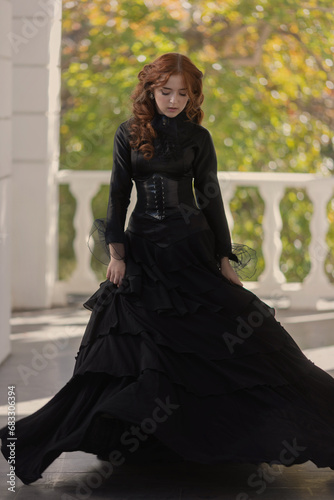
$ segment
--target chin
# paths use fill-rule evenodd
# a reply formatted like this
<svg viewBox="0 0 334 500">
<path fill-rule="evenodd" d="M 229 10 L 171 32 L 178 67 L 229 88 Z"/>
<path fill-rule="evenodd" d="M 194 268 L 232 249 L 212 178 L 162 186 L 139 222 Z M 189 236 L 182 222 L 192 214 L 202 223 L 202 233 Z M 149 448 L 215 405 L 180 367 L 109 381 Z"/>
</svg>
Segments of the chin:
<svg viewBox="0 0 334 500">
<path fill-rule="evenodd" d="M 178 109 L 174 111 L 168 110 L 168 108 L 165 112 L 166 115 L 171 116 L 176 116 L 183 110 Z"/>
</svg>

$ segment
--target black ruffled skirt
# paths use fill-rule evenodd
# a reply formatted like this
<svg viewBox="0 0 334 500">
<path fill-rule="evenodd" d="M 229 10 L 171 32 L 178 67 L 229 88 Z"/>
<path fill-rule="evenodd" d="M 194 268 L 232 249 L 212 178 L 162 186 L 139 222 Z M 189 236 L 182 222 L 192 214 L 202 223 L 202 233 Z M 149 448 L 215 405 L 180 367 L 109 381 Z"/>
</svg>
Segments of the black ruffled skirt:
<svg viewBox="0 0 334 500">
<path fill-rule="evenodd" d="M 120 287 L 106 280 L 84 304 L 92 313 L 78 352 L 72 378 L 48 403 L 35 413 L 16 422 L 16 475 L 27 484 L 43 476 L 42 472 L 64 451 L 80 450 L 97 455 L 117 465 L 147 461 L 193 461 L 203 463 L 279 463 L 289 466 L 311 460 L 319 467 L 334 466 L 334 379 L 305 356 L 292 338 L 274 317 L 274 310 L 246 288 L 232 283 L 221 274 L 213 257 L 214 237 L 210 229 L 202 229 L 163 246 L 129 230 L 124 232 L 127 261 L 126 274 Z M 8 459 L 7 430 L 7 426 L 0 430 L 3 456 Z"/>
</svg>

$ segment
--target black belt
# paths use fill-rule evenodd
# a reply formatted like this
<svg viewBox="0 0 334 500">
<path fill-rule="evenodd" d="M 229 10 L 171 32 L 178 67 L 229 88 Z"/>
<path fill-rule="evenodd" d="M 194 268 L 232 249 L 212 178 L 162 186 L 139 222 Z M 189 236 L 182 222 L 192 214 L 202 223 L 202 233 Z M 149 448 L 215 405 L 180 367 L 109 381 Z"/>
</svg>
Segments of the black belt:
<svg viewBox="0 0 334 500">
<path fill-rule="evenodd" d="M 192 177 L 188 176 L 183 176 L 176 180 L 156 173 L 148 178 L 144 179 L 135 178 L 137 193 L 137 202 L 133 212 L 140 213 L 145 213 L 157 219 L 163 219 L 172 213 L 180 210 L 180 204 L 182 211 L 182 207 L 188 207 L 193 209 L 197 209 L 192 188 Z"/>
</svg>

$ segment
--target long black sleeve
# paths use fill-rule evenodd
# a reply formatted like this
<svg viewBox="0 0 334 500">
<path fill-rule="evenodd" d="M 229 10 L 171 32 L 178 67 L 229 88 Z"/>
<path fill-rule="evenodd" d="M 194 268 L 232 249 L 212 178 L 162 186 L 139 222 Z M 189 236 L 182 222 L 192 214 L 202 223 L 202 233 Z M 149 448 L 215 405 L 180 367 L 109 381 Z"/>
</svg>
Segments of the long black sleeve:
<svg viewBox="0 0 334 500">
<path fill-rule="evenodd" d="M 116 253 L 114 257 L 118 258 L 119 256 L 124 257 L 124 228 L 127 210 L 129 205 L 133 182 L 131 176 L 131 149 L 129 144 L 127 131 L 123 122 L 118 128 L 115 134 L 114 140 L 113 159 L 113 164 L 110 183 L 109 196 L 107 211 L 107 222 L 105 240 L 107 244 L 113 243 L 113 247 Z"/>
<path fill-rule="evenodd" d="M 227 221 L 219 184 L 217 176 L 217 158 L 213 142 L 209 131 L 203 128 L 200 135 L 195 138 L 197 146 L 196 155 L 194 165 L 194 184 L 195 192 L 198 203 L 206 218 L 210 227 L 214 233 L 216 246 L 215 248 L 217 261 L 226 256 L 233 259 L 230 233 Z"/>
</svg>

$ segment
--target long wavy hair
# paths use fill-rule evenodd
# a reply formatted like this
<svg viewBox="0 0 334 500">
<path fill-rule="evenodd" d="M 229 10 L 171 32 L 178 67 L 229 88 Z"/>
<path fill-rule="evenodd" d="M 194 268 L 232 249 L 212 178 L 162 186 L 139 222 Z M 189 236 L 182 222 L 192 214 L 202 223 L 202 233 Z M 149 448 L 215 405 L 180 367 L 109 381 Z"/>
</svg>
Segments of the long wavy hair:
<svg viewBox="0 0 334 500">
<path fill-rule="evenodd" d="M 133 103 L 132 108 L 133 115 L 130 121 L 130 145 L 133 149 L 138 150 L 142 153 L 145 159 L 149 159 L 153 157 L 154 152 L 153 139 L 157 136 L 156 132 L 150 123 L 156 112 L 155 100 L 151 99 L 150 95 L 154 88 L 159 87 L 164 85 L 172 75 L 182 75 L 187 91 L 189 99 L 187 104 L 184 110 L 188 118 L 193 122 L 199 124 L 202 122 L 204 114 L 201 108 L 204 97 L 202 91 L 203 85 L 202 81 L 203 77 L 203 73 L 197 68 L 187 56 L 177 53 L 166 53 L 155 60 L 151 63 L 145 65 L 138 75 L 139 82 L 131 95 Z"/>
</svg>

